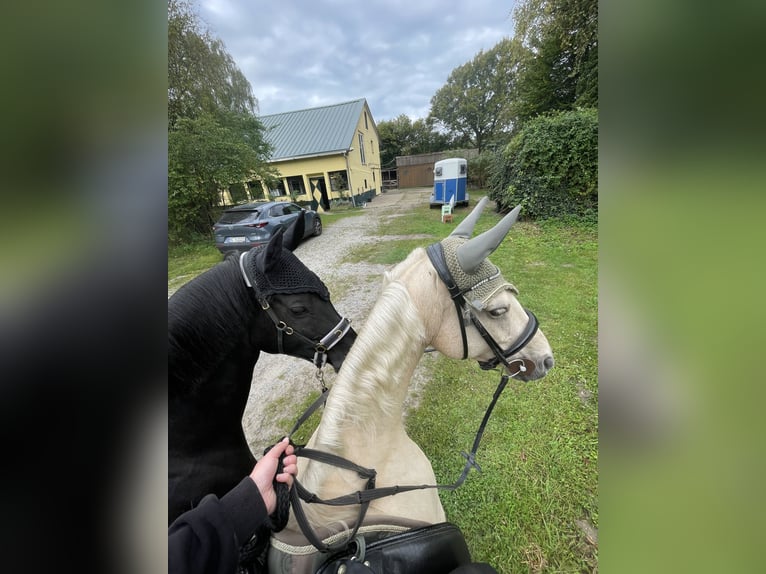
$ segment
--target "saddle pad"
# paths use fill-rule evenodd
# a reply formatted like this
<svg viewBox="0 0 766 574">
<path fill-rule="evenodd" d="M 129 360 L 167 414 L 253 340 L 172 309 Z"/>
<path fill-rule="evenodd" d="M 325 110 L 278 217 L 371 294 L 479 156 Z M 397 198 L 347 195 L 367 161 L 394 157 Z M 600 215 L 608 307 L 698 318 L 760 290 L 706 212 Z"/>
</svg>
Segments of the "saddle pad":
<svg viewBox="0 0 766 574">
<path fill-rule="evenodd" d="M 461 531 L 456 525 L 445 522 L 412 530 L 367 543 L 364 556 L 359 559 L 369 570 L 358 569 L 378 574 L 443 574 L 471 561 L 470 554 Z M 357 566 L 359 562 L 348 562 L 353 554 L 351 551 L 333 556 L 318 569 L 317 574 L 337 574 L 340 565 L 345 563 L 349 572 L 354 570 L 348 566 Z"/>
</svg>

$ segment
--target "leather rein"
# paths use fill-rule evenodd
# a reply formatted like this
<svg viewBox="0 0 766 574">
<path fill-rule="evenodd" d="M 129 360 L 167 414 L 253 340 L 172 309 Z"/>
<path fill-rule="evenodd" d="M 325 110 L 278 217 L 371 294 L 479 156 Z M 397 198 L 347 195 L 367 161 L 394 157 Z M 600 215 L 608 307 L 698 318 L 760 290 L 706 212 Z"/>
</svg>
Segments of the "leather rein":
<svg viewBox="0 0 766 574">
<path fill-rule="evenodd" d="M 497 402 L 509 379 L 527 370 L 523 359 L 508 360 L 510 356 L 518 352 L 532 339 L 538 328 L 537 319 L 531 311 L 525 309 L 529 319 L 524 330 L 511 347 L 504 350 L 498 345 L 473 313 L 467 308 L 463 294 L 456 285 L 446 265 L 441 244 L 436 242 L 427 248 L 427 253 L 441 279 L 447 287 L 454 302 L 458 313 L 464 349 L 464 359 L 467 358 L 467 338 L 463 317 L 468 316 L 495 355 L 493 360 L 478 363 L 482 369 L 491 369 L 502 363 L 507 370 L 501 374 L 501 379 L 476 433 L 470 453 L 461 452 L 466 461 L 461 474 L 456 481 L 450 484 L 424 485 L 397 485 L 386 487 L 376 487 L 376 470 L 363 467 L 337 455 L 308 448 L 303 445 L 294 445 L 295 455 L 356 472 L 360 478 L 366 480 L 364 490 L 326 500 L 309 491 L 296 479 L 290 493 L 290 504 L 302 533 L 313 546 L 323 552 L 334 552 L 347 546 L 356 536 L 371 501 L 404 492 L 429 489 L 453 491 L 463 484 L 472 468 L 482 471 L 475 459 L 486 425 Z M 360 506 L 358 517 L 347 541 L 336 545 L 325 544 L 312 528 L 300 501 L 332 506 L 346 506 L 356 504 Z M 289 434 L 291 444 L 293 435 L 300 427 L 327 399 L 327 389 L 323 386 L 321 394 L 298 419 Z"/>
</svg>

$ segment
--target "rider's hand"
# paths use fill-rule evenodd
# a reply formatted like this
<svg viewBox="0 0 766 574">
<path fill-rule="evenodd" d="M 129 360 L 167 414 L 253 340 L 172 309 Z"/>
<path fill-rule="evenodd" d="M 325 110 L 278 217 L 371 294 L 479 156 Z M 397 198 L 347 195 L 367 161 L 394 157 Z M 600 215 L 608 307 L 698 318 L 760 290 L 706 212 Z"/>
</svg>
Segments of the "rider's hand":
<svg viewBox="0 0 766 574">
<path fill-rule="evenodd" d="M 255 482 L 267 508 L 268 513 L 272 514 L 276 507 L 276 494 L 272 485 L 275 475 L 278 482 L 286 483 L 290 489 L 293 483 L 294 477 L 297 473 L 297 458 L 294 454 L 294 449 L 287 437 L 275 445 L 258 461 L 250 475 L 251 479 Z M 283 452 L 287 455 L 283 460 L 284 468 L 280 474 L 276 474 L 277 468 L 279 458 Z"/>
</svg>

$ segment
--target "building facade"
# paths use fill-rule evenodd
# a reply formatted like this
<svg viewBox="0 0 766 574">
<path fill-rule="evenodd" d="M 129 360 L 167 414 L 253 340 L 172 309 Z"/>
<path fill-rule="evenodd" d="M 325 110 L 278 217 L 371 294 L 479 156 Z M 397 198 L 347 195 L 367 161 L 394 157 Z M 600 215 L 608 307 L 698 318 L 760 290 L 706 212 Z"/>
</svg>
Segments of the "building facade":
<svg viewBox="0 0 766 574">
<path fill-rule="evenodd" d="M 371 200 L 381 189 L 380 148 L 378 131 L 366 100 L 358 99 L 349 102 L 259 117 L 266 129 L 265 136 L 274 149 L 270 162 L 280 173 L 280 180 L 268 186 L 258 180 L 247 184 L 247 199 L 254 200 L 262 199 L 291 201 L 310 206 L 318 211 L 331 210 L 332 200 L 344 199 L 356 203 Z M 235 199 L 229 194 L 229 200 Z"/>
</svg>

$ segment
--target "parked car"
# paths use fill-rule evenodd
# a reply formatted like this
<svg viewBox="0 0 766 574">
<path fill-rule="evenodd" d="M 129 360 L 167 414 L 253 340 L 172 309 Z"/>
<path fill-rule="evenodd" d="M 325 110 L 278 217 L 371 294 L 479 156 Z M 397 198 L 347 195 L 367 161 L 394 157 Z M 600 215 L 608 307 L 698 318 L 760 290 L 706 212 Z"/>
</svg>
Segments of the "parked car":
<svg viewBox="0 0 766 574">
<path fill-rule="evenodd" d="M 213 227 L 216 247 L 225 257 L 237 256 L 255 246 L 267 243 L 274 233 L 280 229 L 289 227 L 296 218 L 302 215 L 305 219 L 304 239 L 309 236 L 317 236 L 322 234 L 322 224 L 320 216 L 314 211 L 289 202 L 256 202 L 236 206 L 225 210 L 219 220 Z"/>
</svg>

